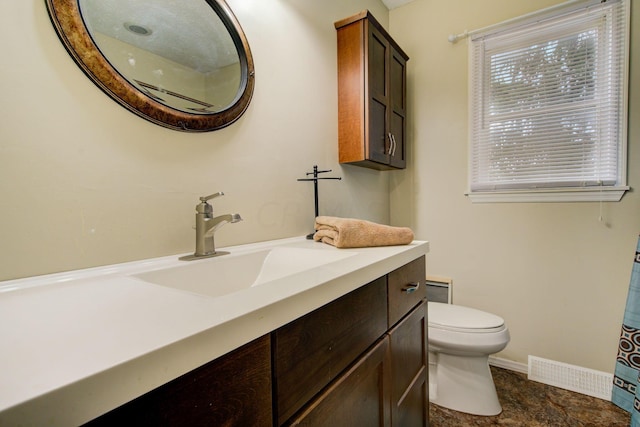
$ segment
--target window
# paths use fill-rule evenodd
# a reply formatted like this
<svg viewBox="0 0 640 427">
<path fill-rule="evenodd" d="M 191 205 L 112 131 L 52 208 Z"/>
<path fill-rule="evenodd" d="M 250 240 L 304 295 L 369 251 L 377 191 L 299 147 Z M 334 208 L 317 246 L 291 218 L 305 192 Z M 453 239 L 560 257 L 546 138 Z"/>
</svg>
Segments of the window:
<svg viewBox="0 0 640 427">
<path fill-rule="evenodd" d="M 576 2 L 547 14 L 471 35 L 470 127 L 469 194 L 473 202 L 510 201 L 559 201 L 620 200 L 626 189 L 626 136 L 629 4 L 626 0 Z"/>
</svg>

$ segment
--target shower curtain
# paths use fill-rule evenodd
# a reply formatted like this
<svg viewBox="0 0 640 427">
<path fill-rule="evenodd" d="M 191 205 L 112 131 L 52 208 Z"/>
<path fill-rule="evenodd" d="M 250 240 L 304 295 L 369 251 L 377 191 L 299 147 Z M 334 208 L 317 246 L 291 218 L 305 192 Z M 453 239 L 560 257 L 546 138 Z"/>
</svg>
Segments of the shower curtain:
<svg viewBox="0 0 640 427">
<path fill-rule="evenodd" d="M 631 426 L 640 427 L 640 306 L 640 237 L 639 237 L 632 269 L 631 277 L 618 350 L 613 383 L 612 402 L 623 409 L 631 413 Z"/>
</svg>

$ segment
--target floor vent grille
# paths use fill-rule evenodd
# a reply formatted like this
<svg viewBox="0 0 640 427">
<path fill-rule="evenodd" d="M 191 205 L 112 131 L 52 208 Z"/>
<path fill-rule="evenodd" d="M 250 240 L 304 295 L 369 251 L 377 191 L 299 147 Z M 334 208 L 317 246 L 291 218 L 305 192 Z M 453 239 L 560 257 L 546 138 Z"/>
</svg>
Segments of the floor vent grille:
<svg viewBox="0 0 640 427">
<path fill-rule="evenodd" d="M 545 359 L 530 355 L 528 358 L 528 378 L 531 380 L 610 401 L 611 399 L 613 375 L 607 373 L 577 366 L 551 360 Z"/>
</svg>

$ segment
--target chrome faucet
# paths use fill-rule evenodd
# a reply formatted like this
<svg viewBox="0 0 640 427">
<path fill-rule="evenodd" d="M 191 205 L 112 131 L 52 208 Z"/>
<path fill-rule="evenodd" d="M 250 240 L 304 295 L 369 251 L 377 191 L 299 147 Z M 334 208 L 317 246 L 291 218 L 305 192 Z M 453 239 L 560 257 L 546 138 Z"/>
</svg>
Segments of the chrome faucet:
<svg viewBox="0 0 640 427">
<path fill-rule="evenodd" d="M 235 223 L 243 220 L 238 213 L 221 215 L 213 218 L 213 208 L 207 201 L 225 194 L 222 191 L 208 196 L 200 197 L 200 202 L 196 207 L 196 248 L 194 254 L 180 257 L 181 260 L 191 260 L 222 255 L 229 253 L 215 250 L 214 233 L 223 225 L 227 223 Z"/>
</svg>

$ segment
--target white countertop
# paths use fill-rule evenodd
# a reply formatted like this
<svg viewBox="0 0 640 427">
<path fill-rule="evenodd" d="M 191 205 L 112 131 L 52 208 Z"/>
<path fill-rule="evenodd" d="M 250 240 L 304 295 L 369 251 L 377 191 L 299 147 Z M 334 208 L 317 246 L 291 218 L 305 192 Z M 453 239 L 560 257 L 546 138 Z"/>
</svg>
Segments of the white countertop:
<svg viewBox="0 0 640 427">
<path fill-rule="evenodd" d="M 347 249 L 339 249 L 300 237 L 225 248 L 233 254 L 280 246 L 328 251 L 353 252 L 354 255 L 313 269 L 219 297 L 211 297 L 148 283 L 130 276 L 137 273 L 185 264 L 175 256 L 16 280 L 0 282 L 0 426 L 60 426 L 77 425 L 94 418 L 289 322 L 427 253 L 429 249 L 428 242 L 417 241 L 405 246 Z"/>
</svg>

